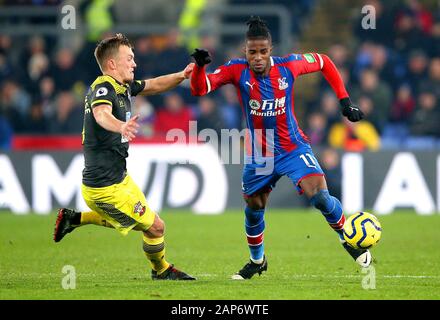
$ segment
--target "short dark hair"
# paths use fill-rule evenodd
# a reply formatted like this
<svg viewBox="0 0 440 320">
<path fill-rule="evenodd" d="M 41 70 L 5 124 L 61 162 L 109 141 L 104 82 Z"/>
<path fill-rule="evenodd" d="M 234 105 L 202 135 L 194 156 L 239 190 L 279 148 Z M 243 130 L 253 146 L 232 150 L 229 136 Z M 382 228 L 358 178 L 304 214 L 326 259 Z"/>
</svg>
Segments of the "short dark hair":
<svg viewBox="0 0 440 320">
<path fill-rule="evenodd" d="M 261 20 L 262 19 L 258 16 L 251 16 L 249 20 L 245 23 L 248 25 L 248 30 L 246 33 L 246 39 L 249 40 L 266 39 L 270 41 L 272 40 L 270 32 L 265 21 Z"/>
<path fill-rule="evenodd" d="M 110 57 L 114 56 L 118 51 L 120 46 L 127 46 L 131 48 L 133 47 L 126 36 L 118 32 L 115 36 L 104 39 L 100 41 L 95 49 L 94 54 L 101 71 L 103 71 L 103 66 L 105 61 Z"/>
</svg>

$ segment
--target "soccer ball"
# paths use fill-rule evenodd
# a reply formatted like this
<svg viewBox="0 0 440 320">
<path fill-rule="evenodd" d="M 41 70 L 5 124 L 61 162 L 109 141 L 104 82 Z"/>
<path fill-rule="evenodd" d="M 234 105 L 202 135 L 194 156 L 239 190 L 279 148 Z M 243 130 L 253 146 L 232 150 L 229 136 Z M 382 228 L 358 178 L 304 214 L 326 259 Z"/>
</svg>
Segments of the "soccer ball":
<svg viewBox="0 0 440 320">
<path fill-rule="evenodd" d="M 366 212 L 358 212 L 358 213 L 351 215 L 346 221 L 343 228 L 343 235 L 346 242 L 352 247 L 356 249 L 367 249 L 372 247 L 376 245 L 380 239 L 382 231 L 380 222 L 378 220 L 373 214 Z"/>
</svg>

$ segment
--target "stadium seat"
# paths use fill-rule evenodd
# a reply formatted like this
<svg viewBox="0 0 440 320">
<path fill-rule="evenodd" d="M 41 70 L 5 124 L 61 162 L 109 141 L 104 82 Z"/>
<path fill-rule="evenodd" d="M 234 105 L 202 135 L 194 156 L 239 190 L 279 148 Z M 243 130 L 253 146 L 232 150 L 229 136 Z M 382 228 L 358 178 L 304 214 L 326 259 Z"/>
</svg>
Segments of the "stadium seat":
<svg viewBox="0 0 440 320">
<path fill-rule="evenodd" d="M 433 137 L 429 136 L 422 136 L 418 137 L 414 136 L 409 136 L 404 143 L 404 147 L 407 149 L 412 150 L 435 150 L 435 149 L 437 145 L 437 139 Z"/>
</svg>

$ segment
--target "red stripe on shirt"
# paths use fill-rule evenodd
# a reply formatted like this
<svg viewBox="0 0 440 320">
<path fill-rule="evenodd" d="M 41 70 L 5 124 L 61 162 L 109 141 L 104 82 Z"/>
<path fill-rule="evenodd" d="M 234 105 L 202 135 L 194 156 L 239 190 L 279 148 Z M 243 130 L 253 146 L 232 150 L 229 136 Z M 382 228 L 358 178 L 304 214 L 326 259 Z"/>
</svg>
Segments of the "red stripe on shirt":
<svg viewBox="0 0 440 320">
<path fill-rule="evenodd" d="M 253 132 L 250 133 L 253 136 L 252 147 L 254 151 L 254 155 L 262 156 L 266 156 L 267 145 L 266 144 L 266 135 L 264 123 L 264 117 L 255 115 L 251 115 L 251 119 L 253 126 Z M 250 72 L 250 77 L 249 81 L 252 85 L 253 88 L 249 88 L 250 92 L 250 97 L 249 101 L 253 99 L 257 101 L 261 104 L 262 103 L 260 87 L 258 82 L 253 73 L 254 72 Z M 256 147 L 258 151 L 254 150 Z"/>
<path fill-rule="evenodd" d="M 276 116 L 276 133 L 278 138 L 278 142 L 281 148 L 286 151 L 289 152 L 293 150 L 297 147 L 292 141 L 290 135 L 288 125 L 287 110 L 285 113 L 280 115 Z M 286 94 L 284 89 L 282 90 L 279 89 L 279 84 L 278 80 L 282 78 L 282 76 L 277 65 L 271 69 L 272 74 L 271 75 L 271 85 L 273 89 L 274 97 L 276 99 L 281 99 L 284 97 L 286 100 Z M 288 102 L 285 100 L 284 108 L 287 108 Z M 287 88 L 287 90 L 292 90 L 292 88 Z"/>
</svg>

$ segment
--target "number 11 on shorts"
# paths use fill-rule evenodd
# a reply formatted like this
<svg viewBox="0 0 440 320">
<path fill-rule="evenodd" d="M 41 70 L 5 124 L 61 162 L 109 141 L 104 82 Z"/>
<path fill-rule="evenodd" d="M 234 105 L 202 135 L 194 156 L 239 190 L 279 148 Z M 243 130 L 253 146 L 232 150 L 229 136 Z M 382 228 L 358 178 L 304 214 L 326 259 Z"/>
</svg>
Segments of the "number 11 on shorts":
<svg viewBox="0 0 440 320">
<path fill-rule="evenodd" d="M 314 157 L 308 153 L 304 153 L 306 154 L 301 154 L 300 157 L 303 160 L 307 167 L 314 168 L 316 168 L 316 161 Z"/>
</svg>

